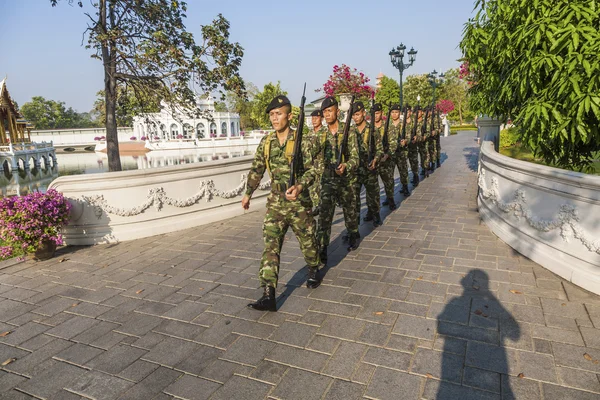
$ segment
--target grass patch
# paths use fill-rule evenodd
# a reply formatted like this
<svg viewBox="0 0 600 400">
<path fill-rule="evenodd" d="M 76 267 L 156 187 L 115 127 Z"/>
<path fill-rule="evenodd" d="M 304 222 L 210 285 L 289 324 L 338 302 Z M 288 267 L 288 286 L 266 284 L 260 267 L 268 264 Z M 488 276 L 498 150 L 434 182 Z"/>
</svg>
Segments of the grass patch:
<svg viewBox="0 0 600 400">
<path fill-rule="evenodd" d="M 517 144 L 507 147 L 500 147 L 500 154 L 516 159 L 524 161 L 531 162 L 541 165 L 564 169 L 553 164 L 546 163 L 543 159 L 535 157 L 530 149 L 526 146 L 517 143 Z M 592 163 L 590 171 L 584 172 L 593 175 L 600 175 L 600 160 Z M 596 156 L 600 156 L 599 152 Z"/>
<path fill-rule="evenodd" d="M 468 125 L 452 125 L 450 128 L 450 133 L 453 134 L 454 134 L 459 131 L 477 131 L 477 126 L 473 125 L 474 124 L 470 124 Z"/>
</svg>

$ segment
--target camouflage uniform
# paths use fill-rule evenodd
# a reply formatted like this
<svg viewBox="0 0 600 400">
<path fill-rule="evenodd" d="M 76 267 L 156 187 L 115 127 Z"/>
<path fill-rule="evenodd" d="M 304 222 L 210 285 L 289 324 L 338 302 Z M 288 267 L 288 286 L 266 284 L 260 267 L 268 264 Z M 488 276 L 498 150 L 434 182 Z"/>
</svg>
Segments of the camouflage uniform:
<svg viewBox="0 0 600 400">
<path fill-rule="evenodd" d="M 431 167 L 434 169 L 437 158 L 437 152 L 436 145 L 437 141 L 436 136 L 438 135 L 432 135 L 427 139 L 429 162 L 431 163 Z"/>
<path fill-rule="evenodd" d="M 346 165 L 346 171 L 342 177 L 334 173 L 337 166 L 337 158 L 343 138 L 344 122 L 338 122 L 338 130 L 335 135 L 327 130 L 327 139 L 322 149 L 324 164 L 324 171 L 321 183 L 322 187 L 321 198 L 321 207 L 318 226 L 317 239 L 321 249 L 329 245 L 331 232 L 331 227 L 336 205 L 339 200 L 343 209 L 345 225 L 349 236 L 358 237 L 357 217 L 355 203 L 355 188 L 352 182 L 356 180 L 356 172 L 358 165 L 358 152 L 356 136 L 352 129 L 349 132 L 347 152 L 342 160 Z"/>
<path fill-rule="evenodd" d="M 429 162 L 429 153 L 428 149 L 429 133 L 429 127 L 425 127 L 425 133 L 423 136 L 423 126 L 424 120 L 418 122 L 419 145 L 418 145 L 421 168 L 424 173 L 427 171 Z"/>
<path fill-rule="evenodd" d="M 357 139 L 359 154 L 359 164 L 358 168 L 357 179 L 354 184 L 355 188 L 357 219 L 358 224 L 359 222 L 361 206 L 360 195 L 363 185 L 366 190 L 366 200 L 368 211 L 368 215 L 374 216 L 378 216 L 380 211 L 380 189 L 377 170 L 372 171 L 367 168 L 368 164 L 368 142 L 370 125 L 367 121 L 363 132 L 359 132 L 356 126 L 352 128 Z M 376 129 L 374 133 L 375 141 L 375 158 L 377 166 L 383 154 L 383 150 L 380 138 Z"/>
<path fill-rule="evenodd" d="M 400 182 L 404 187 L 408 188 L 408 145 L 402 146 L 400 145 L 398 140 L 401 134 L 402 124 L 403 123 L 399 123 L 396 127 L 391 120 L 390 122 L 389 133 L 390 137 L 394 137 L 395 145 L 390 147 L 392 150 L 397 149 L 393 155 L 393 161 L 394 165 L 398 167 L 400 178 Z M 408 125 L 407 130 L 408 132 Z"/>
<path fill-rule="evenodd" d="M 285 235 L 290 225 L 298 241 L 308 267 L 319 267 L 319 260 L 315 234 L 315 223 L 312 217 L 312 204 L 308 191 L 303 189 L 296 201 L 288 201 L 285 196 L 290 174 L 290 165 L 285 153 L 287 140 L 293 139 L 294 132 L 291 128 L 286 141 L 281 147 L 276 134 L 269 134 L 262 139 L 257 149 L 251 169 L 248 176 L 246 195 L 250 197 L 259 185 L 267 168 L 264 147 L 270 146 L 269 162 L 271 173 L 271 192 L 267 199 L 267 211 L 264 218 L 263 233 L 265 246 L 261 261 L 259 276 L 261 287 L 270 286 L 276 288 L 277 284 L 280 262 L 280 255 Z M 312 162 L 317 155 L 315 151 L 316 147 L 311 139 L 307 137 L 302 140 L 302 154 L 304 170 L 297 179 L 297 184 L 302 184 L 305 189 L 309 188 L 317 176 Z"/>
<path fill-rule="evenodd" d="M 388 134 L 388 149 L 387 153 L 383 147 L 384 132 L 385 130 L 385 124 L 382 124 L 379 128 L 375 128 L 378 133 L 382 144 L 382 149 L 387 156 L 387 160 L 383 161 L 379 164 L 377 169 L 383 183 L 387 199 L 392 202 L 392 205 L 395 206 L 394 199 L 394 189 L 395 183 L 394 179 L 395 165 L 394 154 L 397 144 L 397 135 L 393 135 L 391 132 L 391 121 Z"/>
<path fill-rule="evenodd" d="M 436 145 L 436 158 L 437 166 L 440 166 L 441 156 L 441 147 L 440 140 L 441 134 L 443 131 L 443 126 L 440 120 L 440 129 L 438 129 L 438 132 L 435 139 Z M 439 121 L 436 121 L 436 126 L 438 126 L 437 123 Z M 439 116 L 437 117 L 441 120 Z"/>
<path fill-rule="evenodd" d="M 409 139 L 408 146 L 408 150 L 407 154 L 410 165 L 411 170 L 413 174 L 413 181 L 417 180 L 418 182 L 419 168 L 418 152 L 420 131 L 419 123 L 417 127 L 416 138 L 414 142 L 411 140 L 412 134 L 412 130 L 414 122 L 414 115 L 407 123 L 407 138 Z"/>
<path fill-rule="evenodd" d="M 318 131 L 312 130 L 303 137 L 303 139 L 305 138 L 315 145 L 316 147 L 314 151 L 317 155 L 314 161 L 314 167 L 316 176 L 315 181 L 310 187 L 309 190 L 310 196 L 314 207 L 319 207 L 320 203 L 321 189 L 321 178 L 324 171 L 323 148 L 327 139 L 327 133 L 328 131 L 326 127 L 322 125 Z"/>
</svg>

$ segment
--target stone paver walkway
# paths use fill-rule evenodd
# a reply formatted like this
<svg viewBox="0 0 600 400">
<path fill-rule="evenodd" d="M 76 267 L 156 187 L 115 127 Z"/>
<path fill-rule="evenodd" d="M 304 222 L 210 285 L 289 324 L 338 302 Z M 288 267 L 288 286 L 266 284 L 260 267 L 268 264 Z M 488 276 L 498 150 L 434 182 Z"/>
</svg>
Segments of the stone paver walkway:
<svg viewBox="0 0 600 400">
<path fill-rule="evenodd" d="M 261 210 L 235 219 L 172 234 L 119 244 L 69 250 L 46 262 L 28 261 L 0 270 L 0 394 L 6 399 L 169 399 L 443 399 L 600 399 L 600 297 L 580 290 L 518 254 L 494 237 L 478 217 L 475 199 L 477 146 L 471 133 L 443 139 L 445 163 L 373 231 L 364 225 L 360 228 L 364 238 L 358 251 L 347 254 L 338 237 L 331 247 L 330 262 L 323 285 L 314 291 L 304 288 L 305 266 L 293 236 L 284 245 L 278 313 L 248 311 L 245 304 L 261 295 L 256 277 L 261 250 Z M 334 238 L 342 231 L 342 217 L 337 213 Z"/>
</svg>

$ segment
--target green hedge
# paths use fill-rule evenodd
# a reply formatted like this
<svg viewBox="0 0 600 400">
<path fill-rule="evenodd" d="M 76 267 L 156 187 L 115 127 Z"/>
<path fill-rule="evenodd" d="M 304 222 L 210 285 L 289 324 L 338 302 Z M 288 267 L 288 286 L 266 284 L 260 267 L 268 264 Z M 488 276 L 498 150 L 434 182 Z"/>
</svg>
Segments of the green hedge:
<svg viewBox="0 0 600 400">
<path fill-rule="evenodd" d="M 518 143 L 520 138 L 519 137 L 519 133 L 516 127 L 509 127 L 511 128 L 503 129 L 500 133 L 500 141 L 499 148 L 507 148 L 512 146 Z"/>
<path fill-rule="evenodd" d="M 460 131 L 475 131 L 477 130 L 477 126 L 473 125 L 455 125 L 450 127 L 451 134 Z"/>
</svg>

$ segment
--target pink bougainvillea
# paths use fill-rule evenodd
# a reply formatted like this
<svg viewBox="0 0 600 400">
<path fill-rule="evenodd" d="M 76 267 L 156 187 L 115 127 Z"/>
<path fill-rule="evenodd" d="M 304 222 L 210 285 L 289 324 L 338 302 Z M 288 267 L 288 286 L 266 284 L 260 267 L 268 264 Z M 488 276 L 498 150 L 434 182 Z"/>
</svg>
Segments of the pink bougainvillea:
<svg viewBox="0 0 600 400">
<path fill-rule="evenodd" d="M 447 114 L 454 110 L 455 108 L 454 103 L 450 100 L 444 99 L 439 101 L 436 105 L 437 109 L 443 114 Z"/>
<path fill-rule="evenodd" d="M 355 68 L 351 68 L 343 63 L 341 66 L 334 65 L 332 74 L 327 81 L 319 91 L 323 91 L 328 97 L 345 93 L 355 94 L 360 97 L 371 97 L 374 92 L 373 88 L 367 84 L 371 80 Z"/>
</svg>

